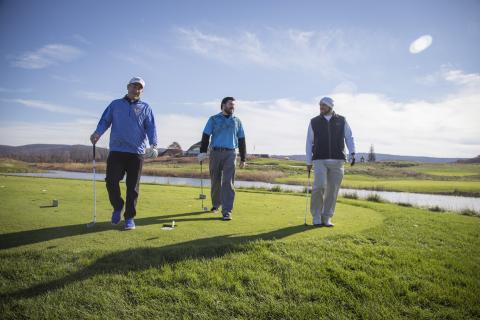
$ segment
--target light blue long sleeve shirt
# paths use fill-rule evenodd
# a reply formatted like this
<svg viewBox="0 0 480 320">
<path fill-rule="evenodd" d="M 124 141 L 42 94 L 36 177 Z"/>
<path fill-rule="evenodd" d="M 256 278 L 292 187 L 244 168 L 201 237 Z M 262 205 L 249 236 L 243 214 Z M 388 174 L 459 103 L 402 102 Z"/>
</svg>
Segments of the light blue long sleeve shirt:
<svg viewBox="0 0 480 320">
<path fill-rule="evenodd" d="M 127 97 L 123 97 L 125 98 L 113 100 L 103 113 L 95 131 L 98 135 L 102 135 L 111 127 L 109 147 L 110 151 L 115 151 L 139 154 L 144 154 L 147 146 L 147 137 L 150 145 L 157 145 L 157 138 L 155 121 L 153 112 L 148 104 L 140 100 L 131 102 Z"/>
<path fill-rule="evenodd" d="M 245 138 L 245 134 L 240 119 L 233 115 L 227 117 L 220 113 L 210 117 L 204 129 L 203 133 L 212 136 L 211 141 L 211 146 L 214 148 L 225 148 L 234 149 L 238 148 L 238 139 Z"/>
</svg>

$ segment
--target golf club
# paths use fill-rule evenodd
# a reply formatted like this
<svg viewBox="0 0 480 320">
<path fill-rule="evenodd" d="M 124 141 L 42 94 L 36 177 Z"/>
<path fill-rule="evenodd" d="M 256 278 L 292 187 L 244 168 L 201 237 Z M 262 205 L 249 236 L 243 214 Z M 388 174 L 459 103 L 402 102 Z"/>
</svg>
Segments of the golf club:
<svg viewBox="0 0 480 320">
<path fill-rule="evenodd" d="M 87 228 L 93 227 L 96 223 L 96 182 L 95 184 L 96 176 L 96 159 L 95 161 L 96 147 L 94 143 L 93 146 L 93 221 L 87 224 Z"/>
<path fill-rule="evenodd" d="M 208 209 L 205 205 L 204 207 L 204 199 L 206 199 L 206 195 L 204 194 L 203 187 L 203 161 L 200 162 L 201 181 L 201 194 L 199 196 L 200 199 L 202 200 L 201 207 L 203 211 L 208 211 Z"/>
<path fill-rule="evenodd" d="M 310 182 L 310 169 L 308 172 L 308 184 L 306 190 L 306 206 L 304 218 L 304 224 L 305 226 L 307 225 L 307 221 L 308 203 L 309 196 Z"/>
</svg>

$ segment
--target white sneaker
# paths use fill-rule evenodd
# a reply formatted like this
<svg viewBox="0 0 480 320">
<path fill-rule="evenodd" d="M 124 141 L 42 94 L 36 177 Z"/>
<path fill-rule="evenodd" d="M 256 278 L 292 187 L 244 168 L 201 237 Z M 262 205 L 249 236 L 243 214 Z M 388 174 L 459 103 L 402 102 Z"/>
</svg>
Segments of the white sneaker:
<svg viewBox="0 0 480 320">
<path fill-rule="evenodd" d="M 335 224 L 331 223 L 331 217 L 322 217 L 323 225 L 326 227 L 333 227 L 334 225 Z"/>
<path fill-rule="evenodd" d="M 313 218 L 313 226 L 323 226 L 321 216 L 320 219 Z"/>
</svg>

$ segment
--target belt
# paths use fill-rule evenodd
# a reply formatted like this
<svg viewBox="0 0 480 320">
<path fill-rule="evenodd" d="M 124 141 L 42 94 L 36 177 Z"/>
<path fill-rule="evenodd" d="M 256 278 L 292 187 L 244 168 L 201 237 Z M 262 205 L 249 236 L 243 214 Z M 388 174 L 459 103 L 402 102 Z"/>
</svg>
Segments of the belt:
<svg viewBox="0 0 480 320">
<path fill-rule="evenodd" d="M 218 147 L 213 147 L 212 149 L 215 151 L 234 151 L 235 149 L 228 148 Z"/>
</svg>

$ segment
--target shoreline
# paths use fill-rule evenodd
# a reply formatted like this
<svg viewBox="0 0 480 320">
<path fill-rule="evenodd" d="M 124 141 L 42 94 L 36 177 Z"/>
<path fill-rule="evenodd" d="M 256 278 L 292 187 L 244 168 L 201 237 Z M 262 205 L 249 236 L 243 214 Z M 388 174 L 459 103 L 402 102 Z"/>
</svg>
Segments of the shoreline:
<svg viewBox="0 0 480 320">
<path fill-rule="evenodd" d="M 409 193 L 433 195 L 439 195 L 452 196 L 465 197 L 480 198 L 480 192 L 455 191 L 451 192 L 422 192 L 407 190 L 401 190 L 393 188 L 363 187 L 357 187 L 345 186 L 341 185 L 342 189 L 373 191 L 377 191 Z M 164 172 L 160 175 L 154 173 L 148 170 L 144 170 L 142 176 L 149 176 L 162 177 L 177 178 L 198 179 L 202 178 L 200 174 L 193 174 L 185 172 L 174 173 Z M 274 181 L 267 179 L 249 179 L 237 174 L 236 179 L 240 181 L 255 182 L 275 184 L 281 184 L 306 187 L 306 184 L 298 183 L 291 181 L 288 183 Z M 85 173 L 91 173 L 91 170 L 83 170 L 79 167 L 78 170 L 67 169 L 69 168 L 51 167 L 53 168 L 43 169 L 39 168 L 37 172 L 18 172 L 21 173 L 39 173 L 51 171 L 59 171 Z M 105 173 L 105 170 L 99 170 L 97 167 L 97 173 Z M 204 179 L 208 179 L 208 174 L 204 172 Z M 438 180 L 430 180 L 434 182 Z M 15 172 L 10 173 L 15 175 Z"/>
</svg>

